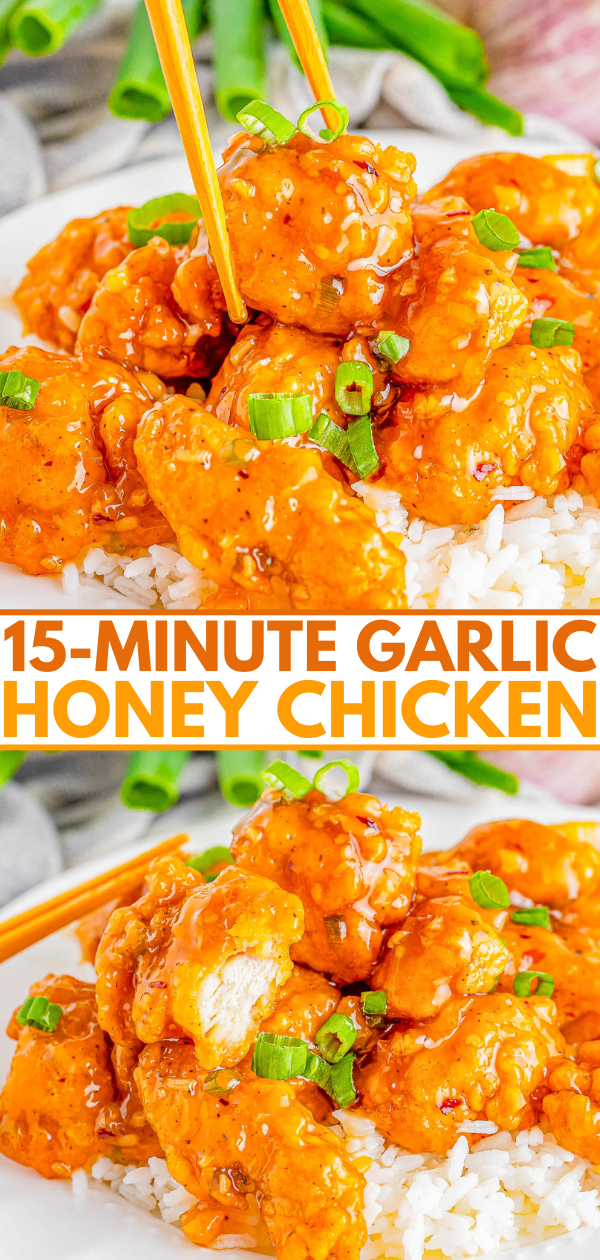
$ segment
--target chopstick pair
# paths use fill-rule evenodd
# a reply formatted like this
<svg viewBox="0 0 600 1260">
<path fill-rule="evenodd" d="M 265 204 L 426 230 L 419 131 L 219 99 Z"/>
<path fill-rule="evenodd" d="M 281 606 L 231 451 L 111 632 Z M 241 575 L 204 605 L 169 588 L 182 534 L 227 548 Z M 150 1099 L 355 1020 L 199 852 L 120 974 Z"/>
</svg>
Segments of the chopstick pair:
<svg viewBox="0 0 600 1260">
<path fill-rule="evenodd" d="M 129 860 L 45 902 L 8 919 L 0 922 L 0 963 L 31 945 L 103 906 L 108 902 L 133 891 L 142 883 L 149 864 L 154 858 L 166 855 L 181 847 L 188 840 L 186 835 L 176 835 Z"/>
<path fill-rule="evenodd" d="M 230 318 L 237 323 L 243 323 L 248 315 L 237 283 L 221 193 L 197 77 L 190 39 L 181 0 L 146 0 L 146 6 L 167 87 L 201 209 L 213 259 L 222 285 Z M 317 100 L 332 99 L 334 92 L 326 61 L 307 0 L 279 0 L 280 7 L 304 71 Z M 323 114 L 327 126 L 336 128 L 338 118 L 324 107 Z"/>
</svg>

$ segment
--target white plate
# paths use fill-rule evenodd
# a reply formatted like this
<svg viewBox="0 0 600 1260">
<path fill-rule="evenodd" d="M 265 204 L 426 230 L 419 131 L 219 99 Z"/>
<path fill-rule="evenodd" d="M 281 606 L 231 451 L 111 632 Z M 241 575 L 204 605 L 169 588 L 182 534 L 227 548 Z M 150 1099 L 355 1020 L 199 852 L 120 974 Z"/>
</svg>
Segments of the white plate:
<svg viewBox="0 0 600 1260">
<path fill-rule="evenodd" d="M 44 244 L 53 238 L 71 218 L 95 214 L 103 209 L 121 204 L 140 204 L 152 197 L 176 190 L 193 191 L 187 163 L 183 158 L 148 162 L 70 188 L 46 197 L 0 220 L 0 353 L 13 344 L 24 344 L 20 321 L 9 300 L 22 276 L 28 259 Z M 371 132 L 372 138 L 383 144 L 391 144 L 414 153 L 417 159 L 417 176 L 420 190 L 438 181 L 458 161 L 483 150 L 515 149 L 537 156 L 564 148 L 547 142 L 517 139 L 489 127 L 485 142 L 444 139 L 419 130 Z M 30 577 L 13 566 L 0 564 L 0 608 L 38 608 L 103 607 L 109 602 L 112 607 L 133 608 L 139 606 L 98 582 L 92 587 L 83 588 L 76 601 L 65 594 L 59 578 Z"/>
<path fill-rule="evenodd" d="M 69 1183 L 48 1181 L 0 1155 L 0 1260 L 40 1260 L 42 1236 L 44 1260 L 129 1260 L 144 1256 L 144 1260 L 194 1260 L 194 1256 L 209 1260 L 247 1260 L 257 1253 L 242 1251 L 213 1251 L 192 1246 L 180 1232 L 106 1189 L 93 1187 L 86 1201 L 75 1200 Z M 521 813 L 537 821 L 548 823 L 593 816 L 594 811 L 546 800 L 516 802 L 493 791 L 477 793 L 466 803 L 384 792 L 386 802 L 421 814 L 424 849 L 439 847 L 441 834 L 449 846 L 457 842 L 474 824 Z M 34 981 L 49 972 L 67 972 L 91 980 L 92 967 L 79 965 L 79 948 L 73 935 L 66 932 L 47 938 L 0 966 L 0 1030 Z M 1 919 L 46 900 L 141 852 L 137 844 L 80 865 L 45 882 L 0 910 Z M 600 1231 L 584 1228 L 571 1235 L 562 1235 L 544 1242 L 501 1252 L 510 1260 L 599 1260 Z M 238 811 L 223 805 L 209 818 L 198 817 L 189 828 L 191 849 L 198 851 L 229 841 L 231 824 L 240 816 Z M 4 1082 L 15 1044 L 0 1032 L 0 1083 Z M 146 841 L 149 847 L 172 833 L 167 822 Z"/>
</svg>

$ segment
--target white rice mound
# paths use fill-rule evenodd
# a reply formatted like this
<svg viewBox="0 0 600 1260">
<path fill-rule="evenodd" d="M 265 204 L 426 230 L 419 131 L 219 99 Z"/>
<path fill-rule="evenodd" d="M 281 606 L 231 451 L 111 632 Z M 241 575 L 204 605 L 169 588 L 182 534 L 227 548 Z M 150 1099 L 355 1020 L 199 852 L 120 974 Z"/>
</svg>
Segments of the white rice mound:
<svg viewBox="0 0 600 1260">
<path fill-rule="evenodd" d="M 401 548 L 406 558 L 406 595 L 409 608 L 483 609 L 560 608 L 586 609 L 600 606 L 600 509 L 592 495 L 584 498 L 574 489 L 547 499 L 522 486 L 495 493 L 517 495 L 522 501 L 506 510 L 500 500 L 480 527 L 434 527 L 417 518 L 410 523 L 397 493 L 358 481 L 353 488 L 375 515 L 377 525 L 385 532 L 402 535 Z M 197 609 L 217 588 L 174 547 L 154 545 L 140 558 L 119 557 L 96 546 L 87 553 L 80 568 L 70 562 L 61 573 L 65 592 L 75 598 L 98 579 L 141 607 L 161 606 L 167 609 Z"/>
<path fill-rule="evenodd" d="M 361 1260 L 421 1260 L 425 1253 L 457 1260 L 539 1241 L 586 1226 L 600 1228 L 600 1168 L 596 1173 L 590 1163 L 559 1147 L 554 1138 L 537 1127 L 514 1135 L 504 1132 L 487 1135 L 470 1151 L 466 1136 L 461 1135 L 448 1155 L 413 1155 L 387 1143 L 370 1120 L 353 1112 L 334 1112 L 335 1130 L 343 1140 L 347 1151 L 366 1177 L 365 1216 L 369 1239 L 361 1253 Z M 91 1176 L 131 1202 L 157 1213 L 171 1225 L 179 1225 L 181 1215 L 197 1201 L 169 1175 L 164 1159 L 151 1158 L 145 1167 L 117 1165 L 103 1156 L 96 1161 Z M 249 1233 L 221 1235 L 212 1246 L 216 1250 L 257 1248 L 252 1229 L 259 1225 L 258 1213 L 248 1216 Z M 73 1176 L 73 1193 L 83 1198 L 89 1185 L 83 1172 Z M 496 1126 L 486 1122 L 473 1122 L 469 1130 L 487 1133 Z"/>
</svg>

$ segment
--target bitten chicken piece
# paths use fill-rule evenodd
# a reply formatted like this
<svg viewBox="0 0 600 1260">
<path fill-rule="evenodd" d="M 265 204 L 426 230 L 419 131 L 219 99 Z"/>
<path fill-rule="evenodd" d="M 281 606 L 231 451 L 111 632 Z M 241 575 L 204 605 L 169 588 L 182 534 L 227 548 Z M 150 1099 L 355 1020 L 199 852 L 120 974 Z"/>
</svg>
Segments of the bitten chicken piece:
<svg viewBox="0 0 600 1260">
<path fill-rule="evenodd" d="M 347 333 L 356 324 L 370 324 L 385 312 L 389 275 L 411 256 L 413 249 L 410 202 L 414 194 L 414 158 L 391 146 L 383 149 L 364 137 L 344 135 L 328 144 L 297 134 L 285 145 L 266 147 L 260 139 L 243 133 L 234 137 L 224 154 L 225 162 L 218 172 L 239 284 L 247 303 L 283 322 L 334 335 Z"/>
<path fill-rule="evenodd" d="M 291 975 L 278 991 L 276 1004 L 272 1014 L 261 1024 L 261 1031 L 298 1038 L 313 1044 L 317 1031 L 321 1026 L 337 1008 L 340 998 L 339 989 L 323 975 L 304 966 L 294 965 Z"/>
<path fill-rule="evenodd" d="M 581 377 L 579 354 L 570 348 L 538 349 L 530 345 L 509 345 L 491 353 L 484 380 L 469 398 L 454 393 L 451 386 L 406 388 L 375 435 L 376 446 L 386 471 L 379 485 L 396 490 L 410 511 L 437 525 L 480 522 L 494 507 L 493 493 L 498 487 L 519 484 L 530 486 L 538 494 L 549 495 L 569 485 L 568 453 L 581 434 L 596 418 L 589 393 Z"/>
<path fill-rule="evenodd" d="M 348 983 L 369 977 L 382 945 L 384 928 L 398 925 L 404 921 L 413 895 L 415 867 L 422 846 L 417 831 L 420 819 L 398 807 L 388 810 L 369 794 L 353 793 L 333 803 L 314 790 L 301 800 L 288 801 L 275 792 L 267 792 L 234 830 L 232 852 L 239 868 L 269 877 L 301 898 L 305 913 L 305 934 L 291 952 L 294 960 L 331 975 L 337 982 Z"/>
<path fill-rule="evenodd" d="M 182 553 L 222 592 L 230 607 L 235 594 L 241 606 L 261 607 L 342 608 L 351 610 L 404 606 L 404 559 L 397 545 L 376 526 L 373 513 L 325 471 L 319 452 L 288 440 L 258 443 L 245 430 L 224 424 L 192 400 L 175 396 L 147 413 L 139 427 L 135 447 L 137 460 L 152 495 L 174 527 Z"/>
<path fill-rule="evenodd" d="M 199 1062 L 206 1068 L 235 1065 L 246 1054 L 263 1020 L 274 1011 L 279 988 L 292 973 L 289 947 L 299 940 L 304 926 L 301 900 L 277 887 L 272 881 L 228 867 L 210 885 L 178 856 L 154 860 L 146 875 L 148 891 L 136 904 L 113 912 L 96 957 L 99 1021 L 117 1044 L 133 1045 L 136 1038 L 147 1043 L 179 1036 L 192 1037 Z"/>
<path fill-rule="evenodd" d="M 29 574 L 57 573 L 95 542 L 115 552 L 173 540 L 172 530 L 151 501 L 135 463 L 133 439 L 140 415 L 166 390 L 161 381 L 147 374 L 136 375 L 117 365 L 90 358 L 70 358 L 33 347 L 9 350 L 0 360 L 0 371 L 16 370 L 38 381 L 41 387 L 32 411 L 0 407 L 0 560 L 20 565 Z"/>
<path fill-rule="evenodd" d="M 453 381 L 455 390 L 466 396 L 479 386 L 490 352 L 508 343 L 527 315 L 527 300 L 511 277 L 517 262 L 516 253 L 495 253 L 481 246 L 471 225 L 469 207 L 458 208 L 455 198 L 445 198 L 436 203 L 415 208 L 415 235 L 422 237 L 419 253 L 395 279 L 398 296 L 392 322 L 395 329 L 411 343 L 407 354 L 393 367 L 394 378 L 417 385 Z"/>
<path fill-rule="evenodd" d="M 571 174 L 558 166 L 561 159 L 551 157 L 539 159 L 524 154 L 499 152 L 479 155 L 459 162 L 443 180 L 425 195 L 424 200 L 429 202 L 447 194 L 464 198 L 475 213 L 490 207 L 508 216 L 522 235 L 534 245 L 547 244 L 560 249 L 584 232 L 600 215 L 600 189 L 588 172 Z M 576 166 L 581 171 L 581 163 L 576 156 Z M 569 159 L 562 159 L 562 165 L 569 164 Z"/>
<path fill-rule="evenodd" d="M 543 1100 L 543 1108 L 551 1129 L 559 1145 L 588 1160 L 597 1167 L 600 1163 L 600 1040 L 593 1040 L 581 1045 L 581 1061 L 576 1064 L 570 1059 L 563 1059 L 551 1064 L 546 1084 L 550 1091 Z"/>
<path fill-rule="evenodd" d="M 420 902 L 407 918 L 402 928 L 389 938 L 372 978 L 372 988 L 385 990 L 387 994 L 387 1013 L 396 1017 L 422 1020 L 434 1016 L 447 1001 L 454 997 L 489 993 L 503 971 L 510 953 L 492 926 L 485 923 L 474 901 L 448 896 L 433 898 Z"/>
<path fill-rule="evenodd" d="M 222 1098 L 203 1089 L 205 1078 L 189 1044 L 177 1043 L 148 1046 L 141 1055 L 136 1078 L 148 1117 L 159 1135 L 171 1175 L 201 1201 L 182 1216 L 183 1231 L 195 1243 L 207 1245 L 231 1230 L 224 1227 L 233 1214 L 239 1233 L 253 1195 L 259 1200 L 262 1220 L 280 1260 L 357 1260 L 367 1237 L 362 1213 L 364 1178 L 345 1151 L 340 1139 L 329 1129 L 316 1123 L 307 1109 L 299 1103 L 290 1084 L 238 1073 Z"/>
<path fill-rule="evenodd" d="M 467 1121 L 489 1121 L 502 1130 L 515 1130 L 523 1120 L 534 1122 L 531 1096 L 543 1081 L 550 1058 L 563 1052 L 565 1042 L 556 1026 L 554 1002 L 545 998 L 520 999 L 511 994 L 450 999 L 435 1018 L 394 1034 L 380 1043 L 362 1063 L 355 1076 L 363 1110 L 375 1123 L 378 1129 L 395 1143 L 413 1152 L 445 1152 L 452 1147 Z M 467 1128 L 466 1135 L 471 1143 L 479 1136 Z"/>
<path fill-rule="evenodd" d="M 79 350 L 113 359 L 130 367 L 142 368 L 166 378 L 186 375 L 196 377 L 212 376 L 220 365 L 236 334 L 227 318 L 225 301 L 216 271 L 208 255 L 206 234 L 202 228 L 192 252 L 189 246 L 174 247 L 158 236 L 133 252 L 104 278 L 80 327 L 77 344 Z"/>
<path fill-rule="evenodd" d="M 133 248 L 128 238 L 127 217 L 131 207 L 125 206 L 106 211 L 94 217 L 75 219 L 68 223 L 55 239 L 36 253 L 28 264 L 26 273 L 14 296 L 27 334 L 35 334 L 41 339 L 66 351 L 72 351 L 82 317 L 89 307 L 99 282 L 109 270 L 119 265 Z"/>
<path fill-rule="evenodd" d="M 29 1166 L 47 1178 L 69 1178 L 77 1168 L 89 1169 L 100 1154 L 125 1163 L 144 1163 L 152 1156 L 161 1156 L 160 1146 L 144 1115 L 130 1073 L 131 1064 L 121 1064 L 118 1073 L 112 1066 L 110 1041 L 97 1022 L 94 986 L 67 976 L 50 975 L 30 988 L 31 996 L 42 996 L 63 1009 L 55 1031 L 47 1032 L 19 1024 L 14 1015 L 7 1032 L 18 1042 L 7 1081 L 0 1096 L 0 1152 L 17 1162 Z"/>
<path fill-rule="evenodd" d="M 503 880 L 509 888 L 536 903 L 559 909 L 575 898 L 600 884 L 600 852 L 589 842 L 567 837 L 557 829 L 525 819 L 510 819 L 480 825 L 472 829 L 462 841 L 451 850 L 427 855 L 428 863 L 446 865 L 449 859 L 463 859 L 474 870 L 488 870 Z"/>
<path fill-rule="evenodd" d="M 510 954 L 510 959 L 499 983 L 499 989 L 512 990 L 515 976 L 519 971 L 541 971 L 552 976 L 555 985 L 553 996 L 561 1029 L 590 1012 L 600 1012 L 600 933 L 562 926 L 561 918 L 552 916 L 552 930 L 508 921 L 504 928 L 502 935 Z"/>
</svg>

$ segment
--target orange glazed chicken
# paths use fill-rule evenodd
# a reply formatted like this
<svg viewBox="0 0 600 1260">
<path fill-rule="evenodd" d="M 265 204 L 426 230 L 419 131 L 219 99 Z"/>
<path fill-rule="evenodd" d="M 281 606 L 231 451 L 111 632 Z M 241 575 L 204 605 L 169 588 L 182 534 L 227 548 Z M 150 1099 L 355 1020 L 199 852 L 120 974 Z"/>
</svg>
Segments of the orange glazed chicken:
<svg viewBox="0 0 600 1260">
<path fill-rule="evenodd" d="M 207 866 L 207 855 L 159 857 L 148 864 L 140 897 L 112 910 L 96 954 L 96 987 L 63 975 L 36 983 L 8 1026 L 18 1045 L 0 1101 L 0 1154 L 57 1179 L 81 1170 L 126 1192 L 177 1221 L 189 1242 L 231 1255 L 245 1249 L 287 1260 L 377 1260 L 419 1238 L 418 1260 L 446 1216 L 452 1228 L 481 1214 L 489 1232 L 491 1177 L 495 1212 L 510 1210 L 509 1245 L 520 1236 L 522 1195 L 531 1195 L 526 1221 L 538 1239 L 576 1222 L 600 1225 L 593 1175 L 600 1159 L 600 927 L 592 908 L 600 886 L 600 860 L 589 824 L 549 828 L 523 819 L 479 825 L 456 847 L 420 856 L 419 818 L 355 790 L 358 772 L 347 762 L 321 765 L 311 782 L 286 762 L 276 761 L 263 772 L 268 789 L 234 830 L 232 849 Z M 346 771 L 346 794 L 333 801 L 325 790 L 335 769 Z M 453 1233 L 453 1260 L 468 1260 L 457 1232 Z M 423 1234 L 424 1194 L 433 1216 Z"/>
</svg>

